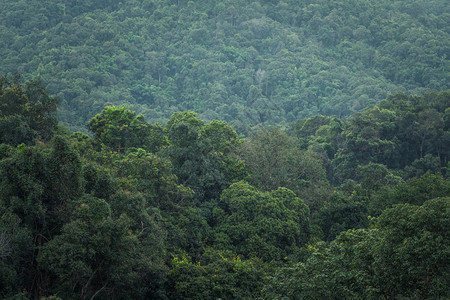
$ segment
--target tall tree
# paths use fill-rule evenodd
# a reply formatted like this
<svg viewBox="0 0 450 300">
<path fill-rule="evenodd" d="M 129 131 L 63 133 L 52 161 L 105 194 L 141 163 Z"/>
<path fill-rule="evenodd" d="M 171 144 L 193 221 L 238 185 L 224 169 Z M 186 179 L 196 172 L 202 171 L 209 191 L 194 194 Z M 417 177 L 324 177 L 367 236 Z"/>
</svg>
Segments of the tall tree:
<svg viewBox="0 0 450 300">
<path fill-rule="evenodd" d="M 218 198 L 221 191 L 234 181 L 242 179 L 247 175 L 243 167 L 243 162 L 233 155 L 238 143 L 237 133 L 232 128 L 224 122 L 214 121 L 205 125 L 203 121 L 199 119 L 195 113 L 191 112 L 174 113 L 171 118 L 167 123 L 165 129 L 167 133 L 170 145 L 163 153 L 169 157 L 174 167 L 174 171 L 182 184 L 192 188 L 196 194 L 197 200 L 208 200 Z"/>
<path fill-rule="evenodd" d="M 167 144 L 166 138 L 163 133 L 162 127 L 157 124 L 153 125 L 148 124 L 144 119 L 142 115 L 138 115 L 122 106 L 118 107 L 112 106 L 108 106 L 102 110 L 102 112 L 94 117 L 89 121 L 89 129 L 94 133 L 95 138 L 98 142 L 106 145 L 115 151 L 124 152 L 129 148 L 143 148 L 151 152 L 156 152 Z"/>
<path fill-rule="evenodd" d="M 260 192 L 255 188 L 244 182 L 239 182 L 233 184 L 222 193 L 218 206 L 213 211 L 215 219 L 214 238 L 219 249 L 231 249 L 246 258 L 257 257 L 266 261 L 278 261 L 284 259 L 293 254 L 308 241 L 310 233 L 309 207 L 291 191 L 285 188 L 281 188 L 268 192 Z"/>
</svg>

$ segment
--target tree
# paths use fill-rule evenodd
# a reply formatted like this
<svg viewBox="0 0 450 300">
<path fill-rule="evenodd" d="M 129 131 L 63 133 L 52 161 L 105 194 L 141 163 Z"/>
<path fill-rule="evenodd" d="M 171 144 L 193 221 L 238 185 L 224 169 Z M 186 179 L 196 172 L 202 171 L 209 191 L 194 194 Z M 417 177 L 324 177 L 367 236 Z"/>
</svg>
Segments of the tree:
<svg viewBox="0 0 450 300">
<path fill-rule="evenodd" d="M 427 173 L 418 178 L 412 178 L 406 181 L 393 186 L 385 186 L 378 192 L 373 195 L 373 199 L 369 204 L 369 212 L 372 216 L 381 214 L 380 213 L 385 209 L 397 204 L 403 204 L 422 205 L 425 201 L 436 198 L 447 196 L 450 192 L 450 182 L 444 178 L 440 173 L 435 174 Z"/>
<path fill-rule="evenodd" d="M 262 291 L 268 294 L 267 299 L 295 299 L 302 297 L 309 299 L 364 299 L 373 297 L 373 288 L 371 280 L 372 268 L 371 264 L 373 260 L 370 250 L 378 239 L 378 232 L 365 230 L 350 230 L 340 234 L 334 242 L 328 243 L 320 242 L 308 247 L 308 255 L 306 261 L 278 269 L 267 285 Z"/>
<path fill-rule="evenodd" d="M 278 261 L 284 259 L 293 254 L 308 241 L 310 233 L 309 210 L 305 203 L 291 191 L 285 188 L 281 188 L 268 192 L 261 192 L 247 183 L 243 182 L 233 183 L 228 189 L 223 191 L 218 205 L 213 212 L 215 218 L 214 237 L 215 243 L 219 249 L 231 249 L 246 258 L 257 257 L 265 261 Z"/>
<path fill-rule="evenodd" d="M 23 293 L 23 288 L 29 286 L 33 276 L 32 270 L 28 270 L 30 260 L 32 260 L 33 248 L 33 240 L 31 230 L 21 224 L 21 219 L 0 201 L 0 297 L 7 299 L 8 298 L 20 297 L 20 293 Z"/>
<path fill-rule="evenodd" d="M 42 295 L 43 290 L 48 283 L 36 259 L 41 247 L 59 233 L 63 224 L 70 218 L 71 203 L 82 195 L 81 182 L 81 164 L 78 156 L 71 148 L 67 140 L 60 136 L 55 136 L 52 141 L 53 148 L 40 144 L 33 146 L 20 145 L 16 148 L 9 148 L 8 155 L 4 155 L 0 161 L 0 205 L 7 209 L 5 213 L 15 215 L 21 221 L 18 230 L 28 231 L 31 237 L 32 247 L 25 247 L 29 252 L 24 253 L 19 251 L 20 255 L 26 258 L 20 263 L 22 283 L 21 288 L 36 297 Z"/>
<path fill-rule="evenodd" d="M 337 235 L 350 229 L 366 228 L 368 224 L 368 211 L 367 204 L 363 201 L 357 201 L 344 197 L 342 194 L 335 192 L 320 210 L 315 214 L 313 219 L 315 224 L 319 225 L 324 236 L 324 241 L 331 241 L 335 239 Z"/>
<path fill-rule="evenodd" d="M 233 255 L 231 251 L 220 251 L 209 248 L 207 248 L 198 263 L 192 262 L 190 258 L 186 256 L 172 258 L 172 266 L 168 277 L 169 287 L 168 291 L 171 299 L 253 299 L 259 296 L 263 281 L 263 277 L 265 273 L 264 266 L 259 260 L 242 260 L 239 256 Z"/>
<path fill-rule="evenodd" d="M 368 229 L 351 230 L 342 233 L 330 244 L 319 242 L 309 248 L 310 254 L 305 261 L 279 270 L 264 290 L 270 299 L 279 299 L 303 297 L 314 299 L 324 298 L 329 299 L 382 299 L 405 298 L 438 299 L 446 298 L 449 293 L 448 242 L 447 233 L 449 229 L 449 197 L 430 200 L 419 206 L 402 203 L 384 211 L 378 218 L 373 220 L 372 227 Z"/>
<path fill-rule="evenodd" d="M 31 146 L 20 145 L 6 157 L 0 161 L 0 185 L 2 192 L 0 196 L 1 201 L 22 219 L 23 223 L 33 230 L 34 235 L 44 235 L 48 239 L 59 230 L 67 215 L 70 201 L 78 198 L 82 194 L 81 179 L 81 163 L 79 157 L 70 146 L 67 140 L 57 135 L 52 141 L 54 147 L 50 148 L 43 145 Z"/>
<path fill-rule="evenodd" d="M 349 126 L 346 132 L 342 133 L 346 136 L 346 150 L 352 153 L 359 163 L 366 163 L 370 161 L 381 163 L 386 163 L 389 167 L 397 154 L 394 150 L 398 147 L 398 139 L 395 138 L 396 120 L 396 116 L 395 112 L 387 109 L 382 109 L 376 106 L 364 113 L 354 114 L 349 121 Z"/>
<path fill-rule="evenodd" d="M 50 97 L 46 90 L 42 85 L 42 82 L 38 79 L 28 82 L 24 86 L 20 81 L 20 76 L 17 75 L 12 83 L 4 76 L 0 78 L 0 142 L 15 145 L 22 143 L 34 144 L 36 137 L 44 141 L 49 141 L 53 136 L 57 128 L 56 110 L 58 101 L 56 98 Z"/>
<path fill-rule="evenodd" d="M 172 167 L 171 162 L 165 159 L 141 149 L 135 152 L 131 152 L 125 156 L 116 159 L 113 163 L 115 169 L 116 177 L 122 182 L 122 187 L 132 191 L 138 191 L 144 196 L 149 206 L 157 207 L 163 210 L 170 210 L 179 207 L 183 207 L 187 206 L 192 198 L 192 190 L 182 185 L 177 183 L 177 176 L 172 172 L 176 171 Z"/>
<path fill-rule="evenodd" d="M 265 191 L 273 190 L 279 187 L 285 187 L 295 192 L 299 197 L 303 198 L 314 211 L 320 207 L 327 197 L 328 191 L 328 187 L 325 170 L 319 156 L 315 153 L 310 151 L 301 151 L 296 144 L 296 140 L 287 136 L 286 134 L 276 129 L 256 131 L 241 145 L 239 154 L 246 164 L 250 172 L 250 182 Z"/>
<path fill-rule="evenodd" d="M 38 136 L 45 141 L 48 141 L 52 138 L 56 131 L 58 123 L 56 113 L 59 100 L 55 97 L 51 97 L 48 92 L 44 87 L 42 81 L 38 77 L 38 79 L 31 81 L 26 84 L 25 92 L 28 99 L 28 114 L 30 118 L 30 127 L 37 132 Z"/>
<path fill-rule="evenodd" d="M 418 177 L 422 176 L 423 175 L 428 172 L 435 173 L 439 172 L 441 169 L 441 163 L 439 157 L 436 157 L 431 154 L 427 154 L 422 158 L 414 160 L 411 165 L 405 167 L 405 171 L 406 175 L 407 178 Z"/>
<path fill-rule="evenodd" d="M 148 124 L 144 119 L 142 115 L 138 115 L 122 106 L 118 107 L 112 106 L 108 106 L 99 114 L 98 114 L 89 121 L 89 128 L 94 134 L 97 141 L 108 146 L 115 151 L 120 152 L 124 152 L 129 148 L 142 148 L 152 152 L 157 152 L 163 147 L 167 145 L 166 138 L 163 133 L 162 127 L 157 124 L 153 125 Z"/>
<path fill-rule="evenodd" d="M 238 144 L 238 140 L 236 132 L 229 126 L 225 122 L 215 121 L 205 125 L 203 121 L 198 118 L 194 112 L 189 112 L 175 113 L 167 123 L 165 129 L 167 133 L 170 145 L 163 153 L 169 158 L 172 163 L 175 173 L 178 177 L 180 183 L 193 189 L 197 200 L 202 201 L 214 199 L 218 198 L 222 190 L 227 187 L 234 181 L 242 179 L 246 176 L 242 161 L 232 155 Z"/>
<path fill-rule="evenodd" d="M 396 206 L 386 211 L 377 219 L 375 227 L 382 232 L 383 238 L 373 247 L 374 259 L 373 263 L 374 273 L 374 282 L 385 297 L 399 296 L 408 297 L 416 297 L 424 299 L 438 299 L 447 297 L 450 293 L 449 286 L 449 268 L 448 256 L 449 246 L 447 233 L 450 228 L 450 198 L 446 197 L 427 201 L 421 206 L 417 206 L 406 204 Z"/>
<path fill-rule="evenodd" d="M 164 271 L 162 263 L 163 243 L 160 230 L 153 220 L 148 218 L 144 221 L 141 217 L 142 227 L 134 231 L 133 221 L 124 212 L 118 217 L 112 217 L 110 205 L 103 200 L 91 196 L 87 196 L 82 198 L 76 203 L 71 221 L 64 226 L 60 234 L 56 236 L 44 246 L 38 257 L 39 263 L 49 271 L 52 277 L 51 291 L 68 298 L 92 299 L 97 296 L 110 297 L 118 297 L 124 299 L 142 299 L 156 296 L 153 292 L 158 290 L 158 284 Z"/>
</svg>

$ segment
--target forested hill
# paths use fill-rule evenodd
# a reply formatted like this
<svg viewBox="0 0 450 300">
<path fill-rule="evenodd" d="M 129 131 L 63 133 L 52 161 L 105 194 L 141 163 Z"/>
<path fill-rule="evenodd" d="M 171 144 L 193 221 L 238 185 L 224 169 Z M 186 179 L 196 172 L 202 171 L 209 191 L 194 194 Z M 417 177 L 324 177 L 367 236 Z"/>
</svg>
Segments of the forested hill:
<svg viewBox="0 0 450 300">
<path fill-rule="evenodd" d="M 72 129 L 83 129 L 90 118 L 101 111 L 106 104 L 126 104 L 128 108 L 143 114 L 148 121 L 165 123 L 174 111 L 195 110 L 203 120 L 221 119 L 229 121 L 240 133 L 257 124 L 282 124 L 317 114 L 333 115 L 344 118 L 386 97 L 388 93 L 403 91 L 421 94 L 428 89 L 445 90 L 450 88 L 449 37 L 450 23 L 449 5 L 446 0 L 414 0 L 404 1 L 382 0 L 318 0 L 251 1 L 237 0 L 217 1 L 155 0 L 99 1 L 77 0 L 1 0 L 0 5 L 0 73 L 21 72 L 28 79 L 40 76 L 50 93 L 60 98 L 60 120 Z"/>
</svg>

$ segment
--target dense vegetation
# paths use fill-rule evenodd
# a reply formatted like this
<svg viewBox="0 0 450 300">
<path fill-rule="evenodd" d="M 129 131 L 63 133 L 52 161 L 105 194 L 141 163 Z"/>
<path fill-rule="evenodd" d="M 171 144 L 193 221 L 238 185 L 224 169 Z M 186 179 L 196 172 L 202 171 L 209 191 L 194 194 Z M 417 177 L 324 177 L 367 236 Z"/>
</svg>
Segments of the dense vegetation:
<svg viewBox="0 0 450 300">
<path fill-rule="evenodd" d="M 418 299 L 448 299 L 450 295 L 449 251 L 450 205 L 449 157 L 450 153 L 450 92 L 429 92 L 420 97 L 399 93 L 345 120 L 335 117 L 315 116 L 295 121 L 287 132 L 276 129 L 252 131 L 247 139 L 240 139 L 235 130 L 224 121 L 205 122 L 191 111 L 174 113 L 164 125 L 147 122 L 144 117 L 122 106 L 107 106 L 87 123 L 93 137 L 80 132 L 68 133 L 56 125 L 56 99 L 49 95 L 38 80 L 23 84 L 19 77 L 10 80 L 3 76 L 0 82 L 0 297 L 4 299 L 40 298 L 53 299 Z"/>
<path fill-rule="evenodd" d="M 0 78 L 0 299 L 450 299 L 450 161 L 450 7 L 446 0 L 261 0 L 257 1 L 117 0 L 1 0 L 0 5 L 0 74 L 8 74 Z"/>
<path fill-rule="evenodd" d="M 85 124 L 106 106 L 126 104 L 128 108 L 141 114 L 149 121 L 165 123 L 174 112 L 189 110 L 197 111 L 203 121 L 224 120 L 244 135 L 255 125 L 287 124 L 298 119 L 321 114 L 345 118 L 397 91 L 420 94 L 430 89 L 441 91 L 449 89 L 450 14 L 447 0 L 343 0 L 327 1 L 266 0 L 254 1 L 235 0 L 219 1 L 156 0 L 98 1 L 76 0 L 1 0 L 0 5 L 0 72 L 12 74 L 18 71 L 28 79 L 41 76 L 50 94 L 57 95 L 61 102 L 59 113 L 60 120 L 69 128 L 87 132 Z"/>
</svg>

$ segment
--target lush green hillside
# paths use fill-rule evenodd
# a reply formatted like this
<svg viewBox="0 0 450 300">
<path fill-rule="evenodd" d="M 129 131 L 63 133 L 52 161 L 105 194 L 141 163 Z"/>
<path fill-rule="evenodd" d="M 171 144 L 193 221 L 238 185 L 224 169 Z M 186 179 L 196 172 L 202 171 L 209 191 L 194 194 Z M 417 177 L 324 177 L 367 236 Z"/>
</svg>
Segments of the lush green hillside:
<svg viewBox="0 0 450 300">
<path fill-rule="evenodd" d="M 449 233 L 450 227 L 450 7 L 445 0 L 384 0 L 254 1 L 118 0 L 99 1 L 77 0 L 1 0 L 0 5 L 0 73 L 9 74 L 0 78 L 0 299 L 450 299 Z"/>
<path fill-rule="evenodd" d="M 293 1 L 254 1 L 232 0 L 225 1 L 147 0 L 108 1 L 4 0 L 0 4 L 0 73 L 20 72 L 27 78 L 41 76 L 50 93 L 60 98 L 60 120 L 71 128 L 85 129 L 85 124 L 107 104 L 124 104 L 145 116 L 147 120 L 165 122 L 174 111 L 195 110 L 203 120 L 227 119 L 240 133 L 257 124 L 282 124 L 317 114 L 334 115 L 343 118 L 385 98 L 388 93 L 403 91 L 421 94 L 428 89 L 444 90 L 450 88 L 449 36 L 450 22 L 449 6 L 446 0 L 420 0 L 398 1 L 379 0 Z"/>
</svg>

